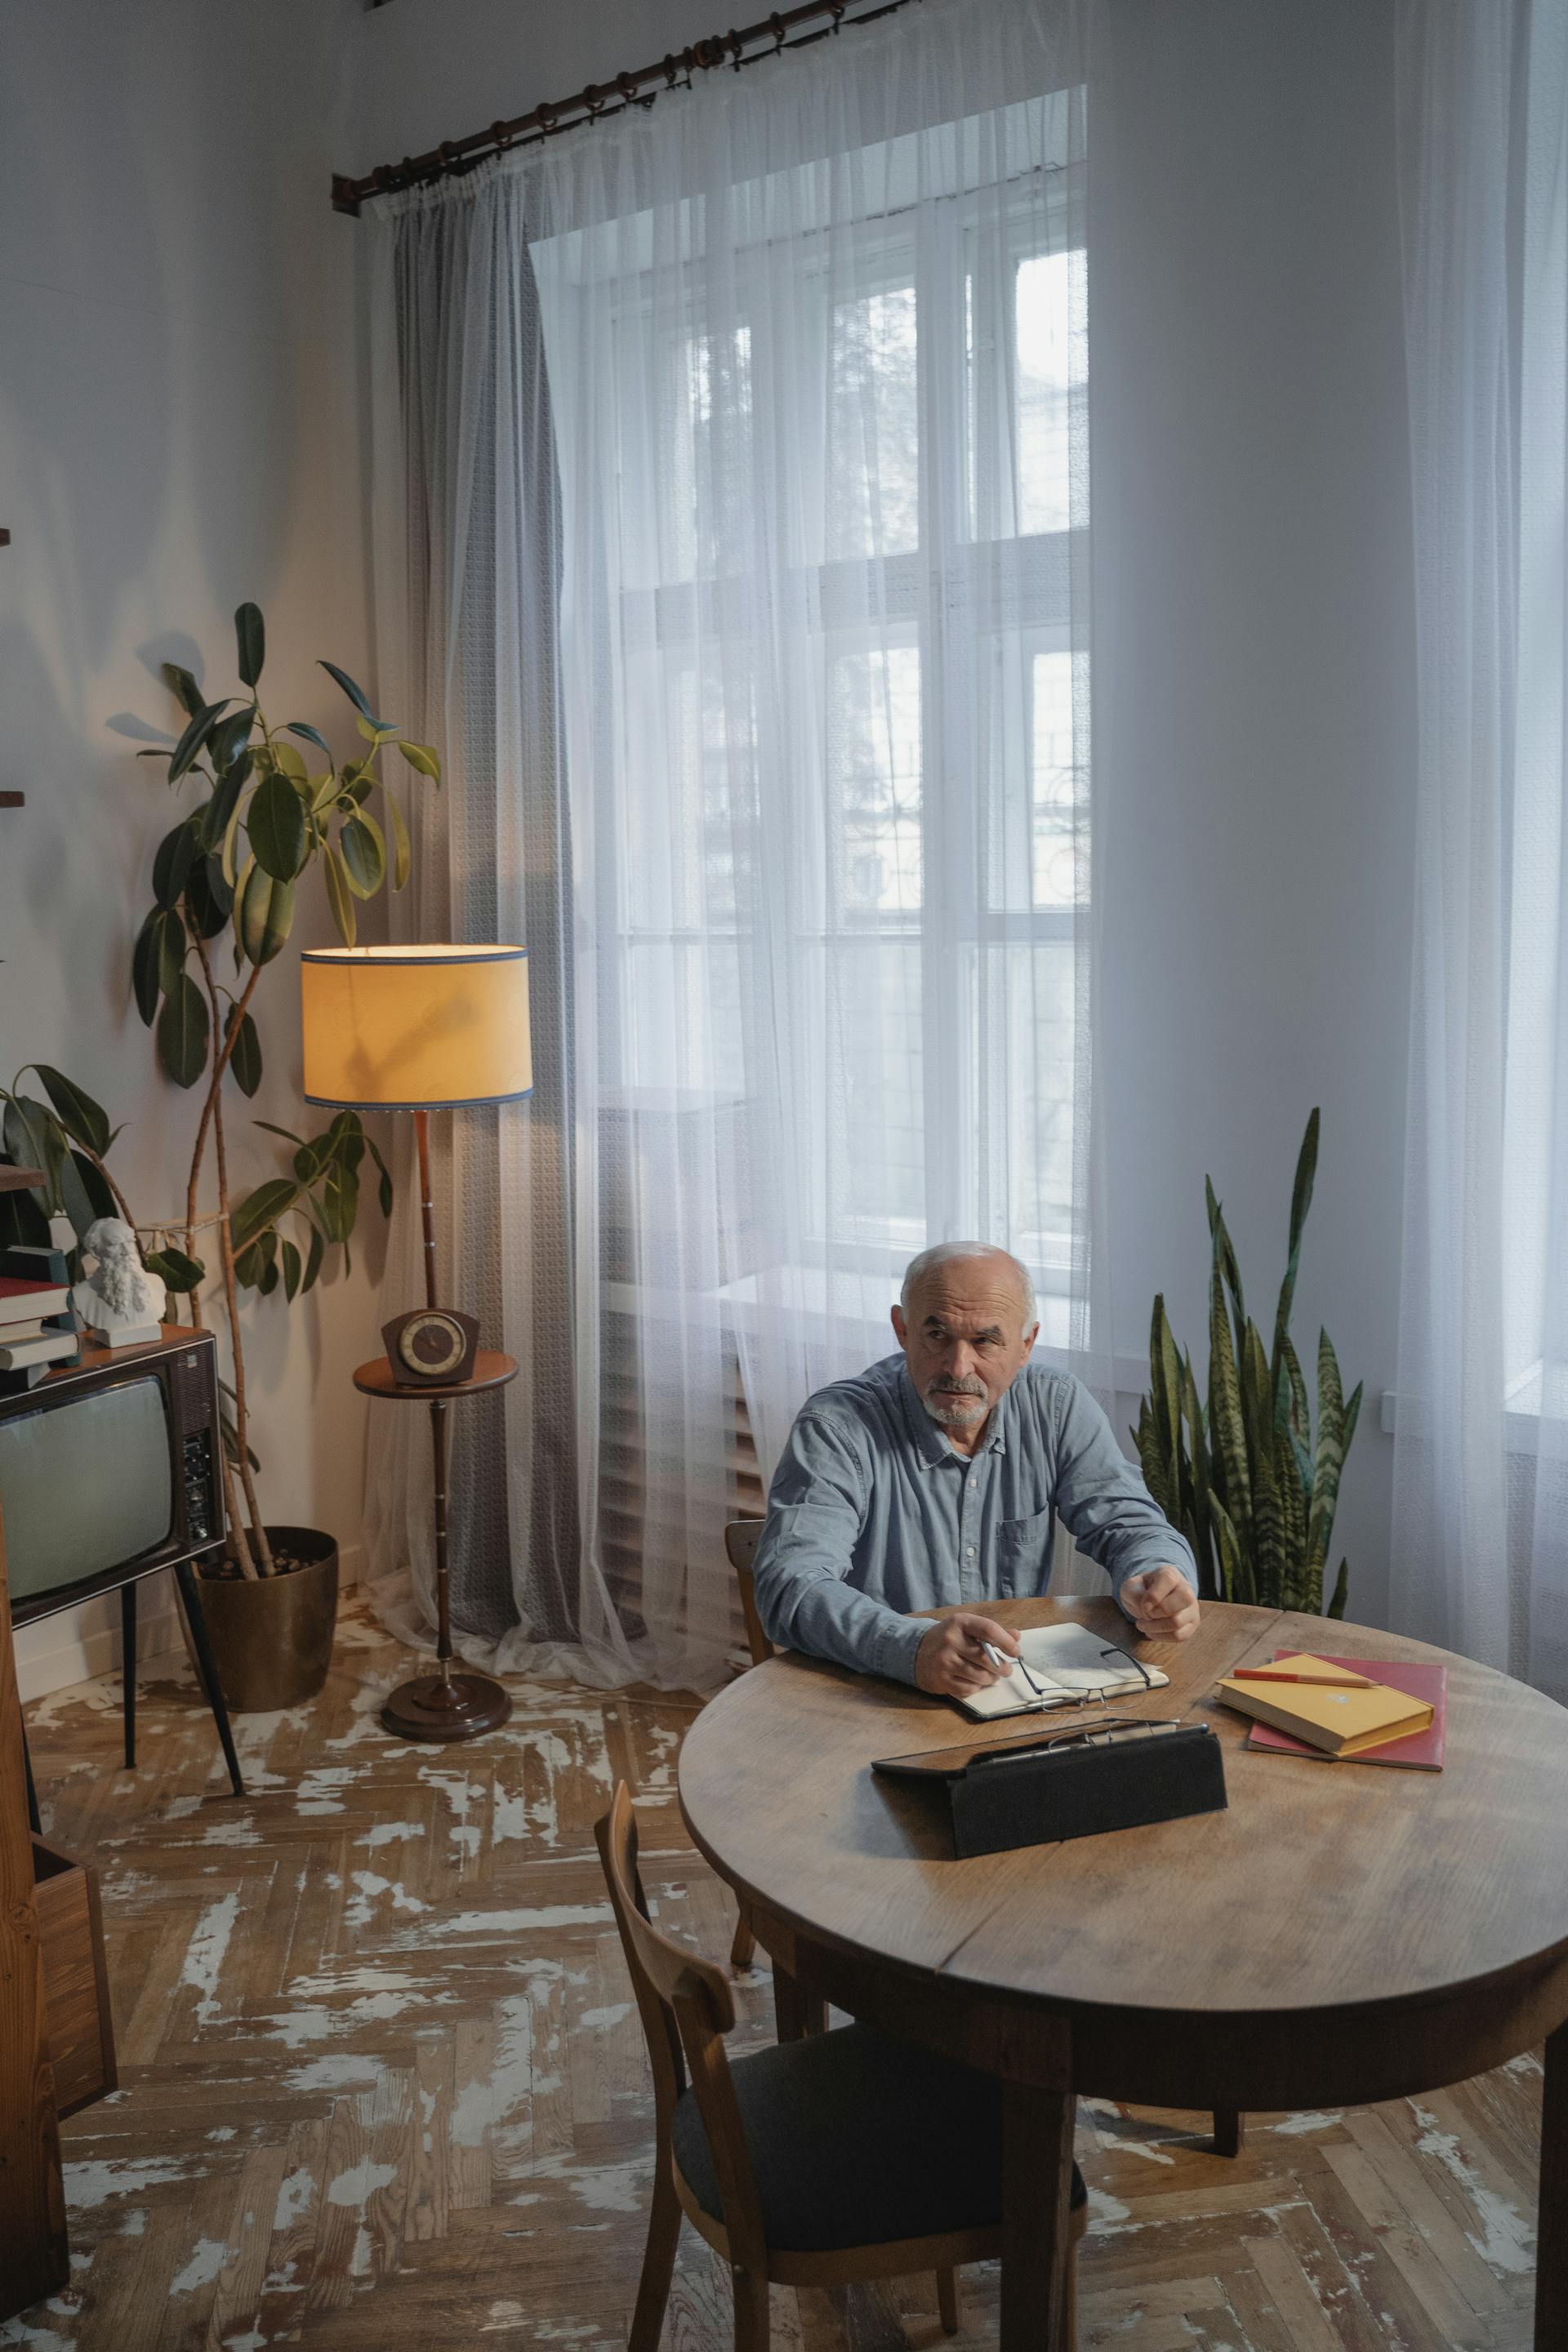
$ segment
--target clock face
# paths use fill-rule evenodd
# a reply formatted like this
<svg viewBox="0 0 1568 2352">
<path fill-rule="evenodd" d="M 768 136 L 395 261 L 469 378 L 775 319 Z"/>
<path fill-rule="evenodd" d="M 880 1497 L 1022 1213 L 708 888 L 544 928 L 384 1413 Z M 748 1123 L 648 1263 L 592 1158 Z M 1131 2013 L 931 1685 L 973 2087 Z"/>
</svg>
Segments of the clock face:
<svg viewBox="0 0 1568 2352">
<path fill-rule="evenodd" d="M 468 1341 L 462 1324 L 438 1312 L 426 1312 L 409 1318 L 397 1337 L 397 1353 L 407 1369 L 426 1378 L 435 1378 L 454 1371 L 463 1360 Z"/>
</svg>

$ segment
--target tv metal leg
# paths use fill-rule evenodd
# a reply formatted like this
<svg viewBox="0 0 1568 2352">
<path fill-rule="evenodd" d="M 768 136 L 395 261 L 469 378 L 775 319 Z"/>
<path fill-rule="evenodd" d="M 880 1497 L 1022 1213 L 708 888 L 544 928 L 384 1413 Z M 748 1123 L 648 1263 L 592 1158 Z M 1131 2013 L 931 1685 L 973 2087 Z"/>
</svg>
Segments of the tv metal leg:
<svg viewBox="0 0 1568 2352">
<path fill-rule="evenodd" d="M 137 1601 L 135 1582 L 131 1580 L 121 1588 L 122 1645 L 122 1670 L 124 1764 L 127 1770 L 135 1769 L 135 1727 L 137 1643 Z"/>
<path fill-rule="evenodd" d="M 188 1560 L 176 1564 L 174 1573 L 186 1613 L 198 1667 L 220 1740 L 235 1795 L 242 1797 L 246 1794 L 228 1717 L 209 1645 L 195 1576 Z"/>
</svg>

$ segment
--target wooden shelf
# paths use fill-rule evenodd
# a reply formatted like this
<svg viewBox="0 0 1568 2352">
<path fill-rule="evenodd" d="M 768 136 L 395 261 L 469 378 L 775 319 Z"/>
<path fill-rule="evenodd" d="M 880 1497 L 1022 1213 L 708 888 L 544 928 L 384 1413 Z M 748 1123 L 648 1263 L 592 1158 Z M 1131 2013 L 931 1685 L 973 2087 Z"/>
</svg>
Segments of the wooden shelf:
<svg viewBox="0 0 1568 2352">
<path fill-rule="evenodd" d="M 42 1171 L 0 1165 L 0 1192 L 40 1189 L 47 1181 Z M 4 802 L 5 796 L 0 794 L 0 803 Z"/>
<path fill-rule="evenodd" d="M 25 795 L 20 792 L 0 791 L 0 808 L 25 806 Z"/>
</svg>

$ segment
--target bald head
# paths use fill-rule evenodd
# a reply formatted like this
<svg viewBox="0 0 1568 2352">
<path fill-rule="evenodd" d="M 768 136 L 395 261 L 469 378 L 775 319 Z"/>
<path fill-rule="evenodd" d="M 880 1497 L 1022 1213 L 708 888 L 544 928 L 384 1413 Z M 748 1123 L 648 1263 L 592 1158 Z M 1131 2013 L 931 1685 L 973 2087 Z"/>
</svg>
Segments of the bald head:
<svg viewBox="0 0 1568 2352">
<path fill-rule="evenodd" d="M 913 1257 L 905 1271 L 900 1297 L 906 1318 L 926 1279 L 946 1266 L 959 1267 L 966 1262 L 973 1262 L 973 1271 L 990 1286 L 998 1283 L 1010 1286 L 1016 1292 L 1024 1328 L 1036 1323 L 1037 1301 L 1031 1276 L 1020 1260 L 998 1247 L 970 1241 L 946 1241 L 935 1244 Z"/>
<path fill-rule="evenodd" d="M 980 1442 L 992 1412 L 1028 1359 L 1037 1329 L 1033 1286 L 1026 1269 L 1005 1251 L 978 1244 L 945 1243 L 921 1253 L 910 1263 L 892 1319 L 914 1388 L 927 1412 L 960 1453 L 972 1454 Z"/>
</svg>

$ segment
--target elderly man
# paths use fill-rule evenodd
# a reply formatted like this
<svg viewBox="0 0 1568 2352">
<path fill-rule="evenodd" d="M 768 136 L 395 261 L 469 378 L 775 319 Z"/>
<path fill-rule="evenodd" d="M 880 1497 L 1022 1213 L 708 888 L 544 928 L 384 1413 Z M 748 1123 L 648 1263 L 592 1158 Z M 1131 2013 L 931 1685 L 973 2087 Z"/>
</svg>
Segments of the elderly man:
<svg viewBox="0 0 1568 2352">
<path fill-rule="evenodd" d="M 772 1484 L 767 1521 L 755 1559 L 755 1595 L 764 1627 L 773 1643 L 961 1698 L 1004 1675 L 984 1646 L 1016 1654 L 1017 1638 L 977 1606 L 988 1598 L 1039 1595 L 1048 1584 L 1055 1520 L 1059 1516 L 1079 1546 L 1109 1570 L 1118 1604 L 1144 1636 L 1181 1642 L 1197 1630 L 1195 1567 L 1187 1542 L 1168 1525 L 1116 1443 L 1104 1414 L 1078 1380 L 1030 1360 L 1038 1326 L 1028 1271 L 1006 1252 L 975 1244 L 942 1243 L 911 1261 L 892 1320 L 902 1351 L 812 1395 L 798 1415 Z M 948 1603 L 966 1604 L 934 1624 L 906 1614 Z"/>
</svg>

